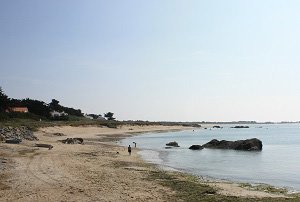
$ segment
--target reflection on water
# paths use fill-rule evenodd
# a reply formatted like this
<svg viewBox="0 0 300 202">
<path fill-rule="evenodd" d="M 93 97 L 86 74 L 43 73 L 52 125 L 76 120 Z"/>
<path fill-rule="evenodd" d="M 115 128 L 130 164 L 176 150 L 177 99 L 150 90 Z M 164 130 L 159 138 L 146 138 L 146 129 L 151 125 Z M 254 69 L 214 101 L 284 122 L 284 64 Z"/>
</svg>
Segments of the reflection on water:
<svg viewBox="0 0 300 202">
<path fill-rule="evenodd" d="M 221 129 L 187 131 L 164 133 L 154 134 L 156 133 L 149 133 L 144 135 L 132 137 L 122 140 L 121 145 L 130 145 L 133 141 L 137 142 L 137 146 L 142 149 L 141 156 L 147 161 L 164 166 L 186 171 L 193 174 L 237 181 L 255 183 L 267 183 L 277 186 L 286 187 L 300 191 L 300 124 L 274 124 L 272 125 L 250 125 L 250 129 L 233 129 L 228 125 Z M 198 151 L 189 150 L 188 147 L 194 144 L 203 144 L 213 139 L 237 140 L 242 139 L 254 138 L 255 137 L 263 141 L 263 152 L 254 152 L 227 150 L 205 149 Z M 165 144 L 171 141 L 178 141 L 180 148 L 165 149 Z"/>
</svg>

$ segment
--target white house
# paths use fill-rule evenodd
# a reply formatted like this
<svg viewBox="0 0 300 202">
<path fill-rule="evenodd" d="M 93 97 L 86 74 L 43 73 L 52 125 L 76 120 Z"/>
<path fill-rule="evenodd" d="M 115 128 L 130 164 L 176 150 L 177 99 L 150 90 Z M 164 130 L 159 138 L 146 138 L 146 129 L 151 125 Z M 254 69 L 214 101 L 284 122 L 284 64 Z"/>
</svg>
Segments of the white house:
<svg viewBox="0 0 300 202">
<path fill-rule="evenodd" d="M 93 117 L 88 115 L 89 114 L 85 114 L 84 117 L 90 119 L 95 119 Z"/>
<path fill-rule="evenodd" d="M 101 116 L 100 116 L 96 119 L 99 120 L 105 120 L 107 119 Z"/>
<path fill-rule="evenodd" d="M 68 116 L 68 114 L 64 112 L 52 111 L 51 110 L 50 115 L 53 117 L 59 117 L 64 116 Z"/>
</svg>

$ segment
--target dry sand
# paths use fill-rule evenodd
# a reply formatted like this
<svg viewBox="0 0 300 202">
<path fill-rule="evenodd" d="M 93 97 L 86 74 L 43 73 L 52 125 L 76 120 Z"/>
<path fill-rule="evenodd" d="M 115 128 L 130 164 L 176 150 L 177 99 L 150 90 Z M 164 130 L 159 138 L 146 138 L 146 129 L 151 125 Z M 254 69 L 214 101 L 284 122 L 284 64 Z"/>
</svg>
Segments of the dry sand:
<svg viewBox="0 0 300 202">
<path fill-rule="evenodd" d="M 161 126 L 123 126 L 122 128 L 114 129 L 102 127 L 76 127 L 64 126 L 62 127 L 55 127 L 43 128 L 34 134 L 39 138 L 38 143 L 43 143 L 50 144 L 55 147 L 51 150 L 33 147 L 36 142 L 25 141 L 19 145 L 0 144 L 0 161 L 4 162 L 4 169 L 0 167 L 0 201 L 168 201 L 173 200 L 174 192 L 167 187 L 162 186 L 158 182 L 147 180 L 148 173 L 156 169 L 143 162 L 137 154 L 137 150 L 133 149 L 132 156 L 128 155 L 127 148 L 121 147 L 114 143 L 121 137 L 125 137 L 135 132 L 182 130 L 189 128 L 178 126 L 171 127 Z M 219 183 L 215 182 L 212 186 L 217 186 L 222 194 L 229 195 L 253 197 L 278 197 L 278 195 L 269 194 L 264 192 L 252 191 L 241 188 L 236 184 Z M 85 139 L 85 145 L 66 145 L 57 141 L 68 137 L 80 137 Z M 62 133 L 66 136 L 58 136 L 53 133 Z"/>
</svg>

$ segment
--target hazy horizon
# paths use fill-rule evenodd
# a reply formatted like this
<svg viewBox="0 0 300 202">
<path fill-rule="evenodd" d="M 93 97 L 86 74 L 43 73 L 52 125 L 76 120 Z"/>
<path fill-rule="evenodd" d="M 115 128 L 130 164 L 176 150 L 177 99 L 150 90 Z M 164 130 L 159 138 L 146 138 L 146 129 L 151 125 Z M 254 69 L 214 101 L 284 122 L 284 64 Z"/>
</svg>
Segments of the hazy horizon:
<svg viewBox="0 0 300 202">
<path fill-rule="evenodd" d="M 170 0 L 164 1 L 93 1 L 65 0 L 61 1 L 15 0 L 15 1 L 0 1 L 0 85 L 9 97 L 20 98 L 31 98 L 50 102 L 53 98 L 59 100 L 62 105 L 81 109 L 85 113 L 102 113 L 112 111 L 118 120 L 181 121 L 229 121 L 250 120 L 262 122 L 267 121 L 300 121 L 300 58 L 298 54 L 300 50 L 300 2 L 295 0 L 282 1 L 278 0 L 255 1 L 222 0 L 204 1 L 191 0 L 187 1 Z"/>
</svg>

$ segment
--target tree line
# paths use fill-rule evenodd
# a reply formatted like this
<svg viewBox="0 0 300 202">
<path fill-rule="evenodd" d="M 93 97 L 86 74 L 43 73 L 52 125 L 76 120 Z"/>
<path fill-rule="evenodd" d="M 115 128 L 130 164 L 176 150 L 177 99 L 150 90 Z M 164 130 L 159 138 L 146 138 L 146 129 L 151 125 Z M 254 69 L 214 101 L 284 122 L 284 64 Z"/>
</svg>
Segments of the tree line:
<svg viewBox="0 0 300 202">
<path fill-rule="evenodd" d="M 61 106 L 58 100 L 54 99 L 49 103 L 46 103 L 42 101 L 28 98 L 24 99 L 19 99 L 9 98 L 4 92 L 0 86 L 0 115 L 1 113 L 0 119 L 4 117 L 7 117 L 7 110 L 13 107 L 27 107 L 29 112 L 30 113 L 38 116 L 41 117 L 49 119 L 53 119 L 53 118 L 50 113 L 50 112 L 54 111 L 59 112 L 64 112 L 70 115 L 79 117 L 83 117 L 84 115 L 80 109 L 76 109 L 69 107 Z M 104 117 L 108 120 L 115 120 L 114 116 L 113 118 L 114 113 L 110 112 L 104 114 Z M 21 115 L 17 113 L 10 113 L 10 117 L 14 115 L 18 117 Z M 98 117 L 102 115 L 98 115 L 92 114 L 94 119 L 98 118 Z M 69 118 L 66 116 L 62 116 L 63 120 L 67 120 Z M 29 115 L 25 115 L 23 116 L 27 116 Z"/>
</svg>

